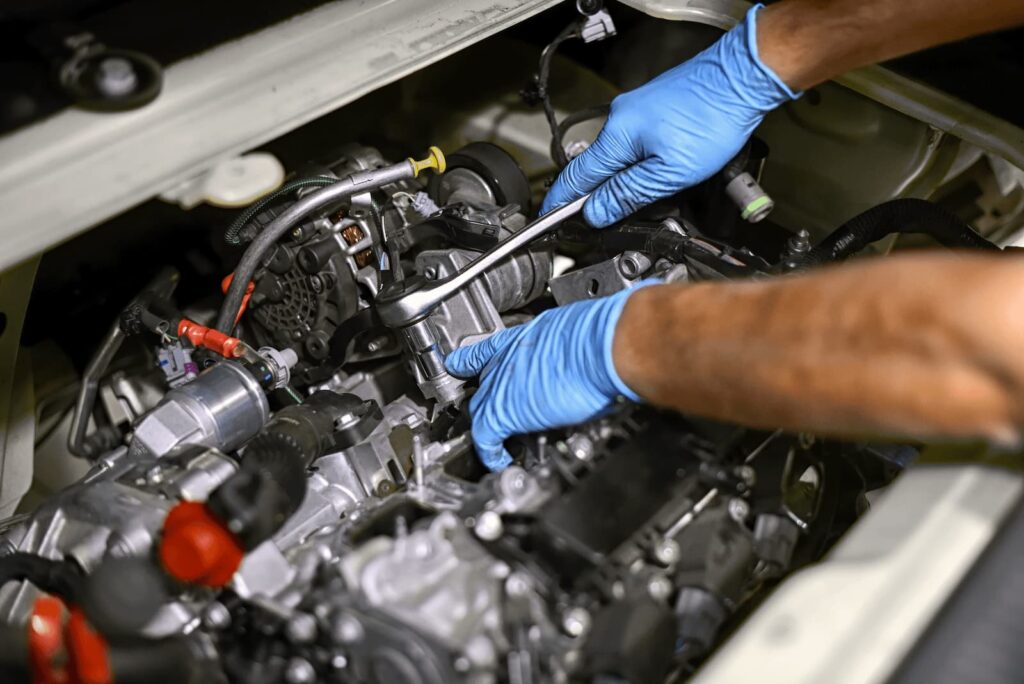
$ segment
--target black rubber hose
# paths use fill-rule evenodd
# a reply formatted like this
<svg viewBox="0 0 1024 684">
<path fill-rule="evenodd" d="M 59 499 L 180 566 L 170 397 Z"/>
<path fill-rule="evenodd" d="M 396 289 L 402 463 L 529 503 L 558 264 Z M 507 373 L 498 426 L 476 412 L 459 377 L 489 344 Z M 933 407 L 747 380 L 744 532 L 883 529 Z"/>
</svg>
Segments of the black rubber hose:
<svg viewBox="0 0 1024 684">
<path fill-rule="evenodd" d="M 844 260 L 863 249 L 870 244 L 894 233 L 927 235 L 946 247 L 991 250 L 999 250 L 997 246 L 979 235 L 965 222 L 941 206 L 926 200 L 911 198 L 901 198 L 882 203 L 852 218 L 830 234 L 797 262 L 801 266 L 810 266 Z"/>
<path fill-rule="evenodd" d="M 78 566 L 70 562 L 53 560 L 24 552 L 16 552 L 0 557 L 0 587 L 10 581 L 28 581 L 44 592 L 58 596 L 68 603 L 77 603 L 83 587 L 84 575 Z"/>
<path fill-rule="evenodd" d="M 225 242 L 232 245 L 241 245 L 241 234 L 246 225 L 265 209 L 283 196 L 300 189 L 311 187 L 324 187 L 338 182 L 337 178 L 330 176 L 314 176 L 289 181 L 272 193 L 258 200 L 243 211 L 227 228 L 224 235 Z"/>
<path fill-rule="evenodd" d="M 246 549 L 254 548 L 274 534 L 302 504 L 307 488 L 306 469 L 332 443 L 336 420 L 355 408 L 348 396 L 322 390 L 308 398 L 305 403 L 284 408 L 250 442 L 244 451 L 240 469 L 211 495 L 207 503 L 212 512 L 233 531 Z"/>
<path fill-rule="evenodd" d="M 536 81 L 536 87 L 553 139 L 551 150 L 552 156 L 559 168 L 564 168 L 569 161 L 562 147 L 554 144 L 555 140 L 558 136 L 559 123 L 548 90 L 548 84 L 552 59 L 559 46 L 566 41 L 580 36 L 580 22 L 576 19 L 563 29 L 542 51 Z"/>
</svg>

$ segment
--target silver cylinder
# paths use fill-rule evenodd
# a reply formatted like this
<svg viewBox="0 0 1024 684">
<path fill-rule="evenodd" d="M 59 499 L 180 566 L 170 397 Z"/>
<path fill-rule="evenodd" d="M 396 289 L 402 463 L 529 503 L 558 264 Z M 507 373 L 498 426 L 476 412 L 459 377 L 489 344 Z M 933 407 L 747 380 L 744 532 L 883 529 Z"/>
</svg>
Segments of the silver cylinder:
<svg viewBox="0 0 1024 684">
<path fill-rule="evenodd" d="M 132 452 L 160 456 L 181 444 L 195 444 L 215 448 L 226 452 L 236 449 L 258 432 L 268 420 L 270 412 L 265 393 L 256 380 L 242 365 L 234 361 L 224 361 L 206 370 L 192 382 L 170 391 L 158 405 L 137 423 L 130 447 Z"/>
</svg>

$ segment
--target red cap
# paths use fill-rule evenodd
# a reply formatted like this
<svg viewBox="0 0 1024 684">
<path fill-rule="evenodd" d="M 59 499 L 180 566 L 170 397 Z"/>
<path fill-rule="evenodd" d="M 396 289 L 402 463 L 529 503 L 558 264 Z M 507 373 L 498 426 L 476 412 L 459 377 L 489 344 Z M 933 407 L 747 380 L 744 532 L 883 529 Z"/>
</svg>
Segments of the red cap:
<svg viewBox="0 0 1024 684">
<path fill-rule="evenodd" d="M 160 559 L 166 571 L 177 580 L 219 588 L 229 581 L 239 566 L 244 555 L 244 550 L 236 538 L 201 502 L 182 502 L 175 506 L 166 518 L 160 550 Z"/>
<path fill-rule="evenodd" d="M 106 642 L 89 624 L 79 608 L 73 608 L 65 629 L 65 643 L 70 656 L 68 666 L 70 681 L 79 684 L 110 684 L 113 680 Z"/>
<path fill-rule="evenodd" d="M 59 663 L 59 656 L 63 649 L 63 624 L 65 608 L 61 600 L 55 597 L 44 595 L 35 600 L 28 624 L 28 655 L 33 674 L 33 684 L 54 684 L 65 681 L 63 669 Z"/>
</svg>

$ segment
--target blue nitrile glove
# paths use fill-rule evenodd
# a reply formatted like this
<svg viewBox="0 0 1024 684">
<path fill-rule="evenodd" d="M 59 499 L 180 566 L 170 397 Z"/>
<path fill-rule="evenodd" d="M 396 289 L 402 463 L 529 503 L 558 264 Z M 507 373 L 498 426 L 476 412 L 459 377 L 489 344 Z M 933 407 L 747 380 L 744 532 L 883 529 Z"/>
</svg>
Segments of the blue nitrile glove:
<svg viewBox="0 0 1024 684">
<path fill-rule="evenodd" d="M 593 191 L 582 212 L 587 222 L 596 227 L 605 227 L 630 215 L 643 206 L 705 180 L 718 171 L 739 152 L 765 114 L 798 95 L 789 88 L 758 57 L 756 35 L 756 15 L 763 5 L 756 5 L 746 14 L 746 19 L 697 56 L 636 89 L 614 98 L 608 119 L 595 142 L 564 169 L 551 188 L 541 208 L 542 214 Z"/>
<path fill-rule="evenodd" d="M 511 457 L 502 445 L 508 436 L 580 423 L 594 417 L 611 406 L 619 394 L 638 402 L 640 398 L 620 379 L 613 365 L 612 348 L 615 328 L 628 296 L 640 287 L 636 286 L 604 298 L 577 302 L 544 312 L 528 323 L 500 331 L 484 341 L 458 349 L 446 358 L 446 367 L 451 374 L 461 377 L 481 375 L 480 387 L 470 402 L 473 441 L 482 460 L 490 470 L 500 470 L 511 463 Z M 651 279 L 639 285 L 658 282 Z"/>
</svg>

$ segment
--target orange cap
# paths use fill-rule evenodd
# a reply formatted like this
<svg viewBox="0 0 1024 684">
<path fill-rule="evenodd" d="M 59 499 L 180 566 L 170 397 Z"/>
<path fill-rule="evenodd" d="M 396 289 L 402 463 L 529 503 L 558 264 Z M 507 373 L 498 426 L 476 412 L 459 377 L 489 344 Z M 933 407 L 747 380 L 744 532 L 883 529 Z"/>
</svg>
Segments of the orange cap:
<svg viewBox="0 0 1024 684">
<path fill-rule="evenodd" d="M 213 587 L 221 587 L 229 581 L 239 566 L 244 555 L 244 550 L 236 538 L 209 510 L 204 504 L 196 502 L 182 502 L 174 507 L 165 520 L 160 553 L 160 559 L 166 571 L 177 580 Z"/>
</svg>

